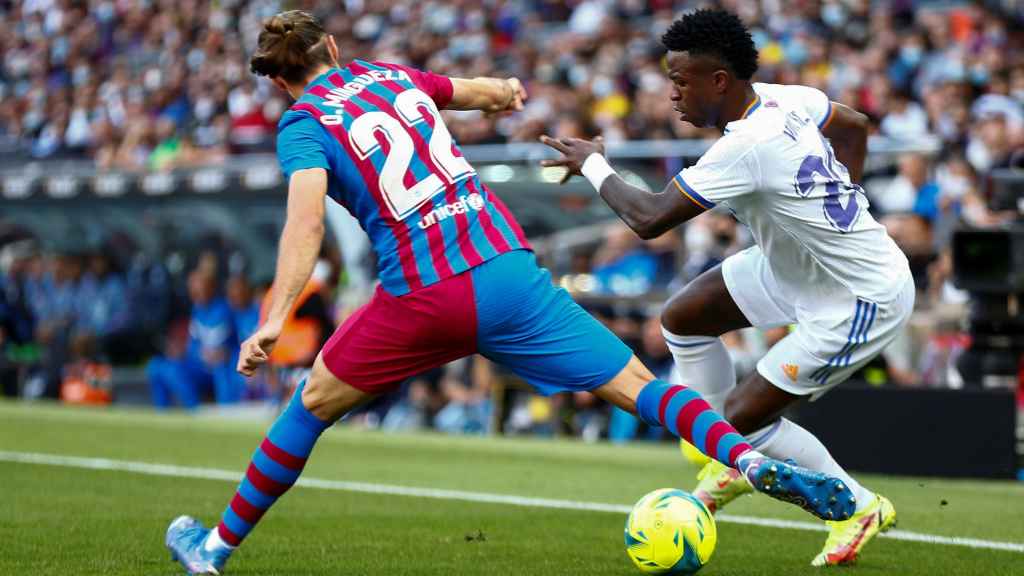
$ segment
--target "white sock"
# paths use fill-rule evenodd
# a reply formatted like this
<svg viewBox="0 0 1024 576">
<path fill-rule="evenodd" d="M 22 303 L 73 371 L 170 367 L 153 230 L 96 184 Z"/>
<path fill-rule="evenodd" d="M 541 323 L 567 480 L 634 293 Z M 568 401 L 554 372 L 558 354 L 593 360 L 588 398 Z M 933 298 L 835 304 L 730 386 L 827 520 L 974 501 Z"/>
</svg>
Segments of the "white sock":
<svg viewBox="0 0 1024 576">
<path fill-rule="evenodd" d="M 747 470 L 752 463 L 757 460 L 766 456 L 755 448 L 738 457 L 736 463 L 736 468 L 740 471 L 743 476 L 749 483 L 749 479 L 747 479 Z"/>
<path fill-rule="evenodd" d="M 211 552 L 219 549 L 226 548 L 233 551 L 236 548 L 223 541 L 219 535 L 219 530 L 215 526 L 209 533 L 204 542 L 204 547 L 207 551 Z"/>
<path fill-rule="evenodd" d="M 662 333 L 672 354 L 682 383 L 698 392 L 717 413 L 724 414 L 724 406 L 729 393 L 736 385 L 736 375 L 731 358 L 720 338 L 703 336 L 682 336 L 674 334 L 663 327 Z"/>
<path fill-rule="evenodd" d="M 800 466 L 838 478 L 846 484 L 856 498 L 856 508 L 858 512 L 873 501 L 875 495 L 863 487 L 838 464 L 830 454 L 825 446 L 811 433 L 797 424 L 785 418 L 781 418 L 773 424 L 747 435 L 749 443 L 757 450 L 772 458 L 779 460 L 794 459 Z"/>
</svg>

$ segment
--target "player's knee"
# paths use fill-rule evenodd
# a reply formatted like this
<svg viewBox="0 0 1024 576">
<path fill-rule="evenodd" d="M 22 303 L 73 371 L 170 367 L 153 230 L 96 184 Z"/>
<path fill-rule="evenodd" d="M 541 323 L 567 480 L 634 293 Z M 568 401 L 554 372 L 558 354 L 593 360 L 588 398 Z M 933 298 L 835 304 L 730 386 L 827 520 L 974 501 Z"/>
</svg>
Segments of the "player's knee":
<svg viewBox="0 0 1024 576">
<path fill-rule="evenodd" d="M 685 296 L 685 291 L 682 293 L 678 293 L 668 300 L 661 313 L 661 324 L 664 329 L 673 334 L 681 336 L 693 335 L 694 321 L 693 323 L 694 315 L 691 310 L 693 301 Z"/>
<path fill-rule="evenodd" d="M 325 421 L 332 422 L 340 418 L 357 406 L 371 399 L 373 395 L 364 392 L 350 385 L 339 378 L 326 368 L 321 357 L 318 357 L 302 391 L 302 402 L 305 408 L 315 416 Z"/>
<path fill-rule="evenodd" d="M 699 286 L 688 286 L 668 300 L 661 313 L 661 319 L 662 327 L 672 334 L 680 336 L 704 336 L 717 337 L 724 332 L 718 324 L 723 320 L 712 313 L 708 314 L 716 305 L 707 292 Z"/>
<path fill-rule="evenodd" d="M 314 370 L 307 380 L 302 392 L 302 401 L 305 408 L 320 419 L 327 421 L 332 421 L 344 415 L 351 406 L 346 406 L 350 396 L 345 389 L 349 387 L 336 379 L 323 377 Z"/>
</svg>

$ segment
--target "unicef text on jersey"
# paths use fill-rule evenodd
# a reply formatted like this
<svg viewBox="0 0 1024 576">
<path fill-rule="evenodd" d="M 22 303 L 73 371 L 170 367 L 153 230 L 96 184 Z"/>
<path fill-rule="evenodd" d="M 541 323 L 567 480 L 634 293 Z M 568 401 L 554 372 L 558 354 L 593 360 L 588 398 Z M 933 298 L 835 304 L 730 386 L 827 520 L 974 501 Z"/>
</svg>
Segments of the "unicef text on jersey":
<svg viewBox="0 0 1024 576">
<path fill-rule="evenodd" d="M 485 204 L 484 198 L 478 193 L 470 193 L 472 194 L 460 196 L 457 202 L 436 207 L 419 221 L 418 226 L 422 229 L 426 229 L 445 219 L 458 214 L 462 214 L 466 213 L 470 210 L 479 211 L 483 209 Z"/>
</svg>

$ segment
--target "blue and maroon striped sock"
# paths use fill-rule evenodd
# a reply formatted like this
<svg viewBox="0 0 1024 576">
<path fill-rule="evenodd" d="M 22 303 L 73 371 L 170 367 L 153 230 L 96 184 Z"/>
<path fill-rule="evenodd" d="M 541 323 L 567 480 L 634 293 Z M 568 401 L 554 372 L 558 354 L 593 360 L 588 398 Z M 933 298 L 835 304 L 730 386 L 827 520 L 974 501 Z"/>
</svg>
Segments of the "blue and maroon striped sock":
<svg viewBox="0 0 1024 576">
<path fill-rule="evenodd" d="M 752 448 L 744 437 L 740 434 L 695 391 L 683 385 L 672 385 L 660 380 L 653 380 L 642 389 L 636 401 L 638 416 L 648 424 L 654 426 L 663 426 L 677 436 L 685 439 L 709 456 L 730 467 L 739 468 L 737 461 L 745 454 L 752 452 Z"/>
<path fill-rule="evenodd" d="M 270 507 L 293 485 L 300 475 L 309 455 L 322 432 L 329 427 L 330 423 L 322 421 L 311 413 L 303 406 L 301 398 L 305 382 L 303 381 L 297 388 L 287 407 L 277 419 L 254 454 L 245 476 L 232 500 L 224 512 L 217 531 L 222 541 L 231 546 L 238 546 Z"/>
</svg>

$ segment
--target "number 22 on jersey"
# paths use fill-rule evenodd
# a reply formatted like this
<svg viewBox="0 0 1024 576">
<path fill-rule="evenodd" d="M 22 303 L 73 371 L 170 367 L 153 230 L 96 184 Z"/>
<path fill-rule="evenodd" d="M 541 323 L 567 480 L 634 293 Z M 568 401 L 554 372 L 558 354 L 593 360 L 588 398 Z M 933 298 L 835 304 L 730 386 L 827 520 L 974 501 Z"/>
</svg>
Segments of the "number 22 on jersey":
<svg viewBox="0 0 1024 576">
<path fill-rule="evenodd" d="M 384 153 L 376 135 L 381 133 L 389 145 L 379 176 L 379 189 L 394 218 L 400 221 L 416 212 L 418 208 L 449 186 L 476 173 L 465 159 L 454 155 L 452 151 L 452 138 L 431 98 L 419 89 L 411 89 L 398 94 L 394 102 L 394 107 L 402 121 L 383 111 L 372 111 L 364 113 L 354 120 L 349 129 L 349 139 L 361 161 L 376 153 Z M 433 127 L 428 144 L 430 157 L 440 174 L 434 172 L 410 186 L 406 186 L 405 177 L 410 168 L 415 152 L 414 142 L 410 132 L 418 130 L 417 126 L 426 120 L 424 112 L 432 116 Z"/>
</svg>

